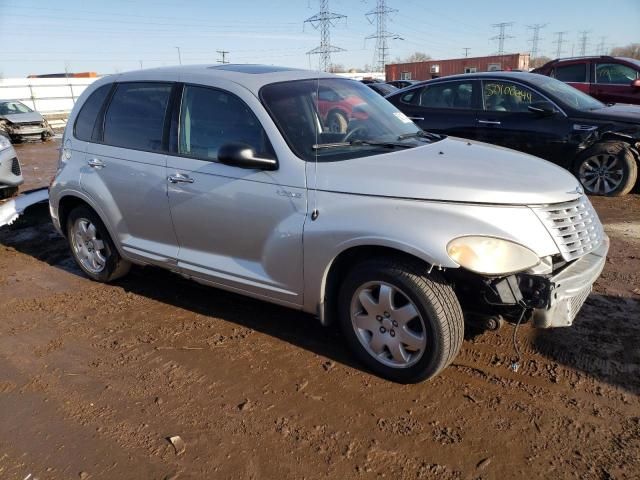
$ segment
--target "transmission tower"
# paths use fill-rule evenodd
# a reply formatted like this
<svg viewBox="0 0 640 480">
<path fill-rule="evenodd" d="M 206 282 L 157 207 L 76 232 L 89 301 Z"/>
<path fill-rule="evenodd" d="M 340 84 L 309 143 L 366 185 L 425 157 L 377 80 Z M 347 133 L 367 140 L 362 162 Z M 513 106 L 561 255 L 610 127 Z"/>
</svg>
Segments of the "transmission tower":
<svg viewBox="0 0 640 480">
<path fill-rule="evenodd" d="M 215 51 L 221 55 L 221 59 L 216 61 L 218 62 L 216 63 L 227 64 L 230 62 L 226 59 L 226 55 L 230 52 L 229 51 L 219 50 Z"/>
<path fill-rule="evenodd" d="M 391 13 L 397 12 L 399 10 L 388 7 L 385 0 L 376 0 L 376 7 L 364 15 L 372 25 L 375 21 L 376 27 L 376 33 L 366 37 L 365 40 L 376 39 L 373 64 L 376 71 L 384 72 L 385 66 L 387 62 L 389 48 L 388 43 L 388 39 L 403 39 L 396 34 L 390 32 L 386 30 L 387 16 Z"/>
<path fill-rule="evenodd" d="M 538 46 L 541 39 L 539 35 L 540 29 L 544 28 L 547 24 L 534 24 L 527 27 L 533 31 L 533 37 L 530 39 L 531 45 L 530 55 L 531 59 L 537 58 L 538 54 Z"/>
<path fill-rule="evenodd" d="M 493 24 L 492 27 L 499 29 L 499 34 L 495 36 L 490 38 L 490 40 L 498 40 L 498 55 L 500 56 L 504 55 L 504 45 L 505 39 L 514 38 L 514 37 L 510 35 L 506 35 L 506 28 L 513 26 L 513 22 L 502 22 L 497 24 Z"/>
<path fill-rule="evenodd" d="M 561 32 L 555 32 L 554 35 L 558 36 L 554 42 L 556 46 L 556 58 L 560 58 L 561 57 L 563 52 L 564 52 L 563 47 L 563 45 L 565 41 L 563 37 L 568 32 L 564 31 L 559 31 Z"/>
<path fill-rule="evenodd" d="M 591 31 L 582 31 L 578 33 L 580 33 L 579 40 L 580 46 L 579 51 L 580 56 L 585 56 L 588 43 L 588 35 Z"/>
<path fill-rule="evenodd" d="M 308 23 L 312 25 L 314 29 L 319 29 L 321 34 L 321 40 L 319 46 L 307 52 L 308 55 L 320 55 L 319 65 L 319 69 L 325 71 L 329 71 L 332 65 L 331 58 L 331 53 L 345 51 L 343 48 L 331 45 L 330 38 L 330 28 L 335 26 L 336 22 L 342 19 L 346 19 L 345 15 L 334 13 L 329 10 L 329 0 L 320 0 L 320 12 L 310 17 L 303 22 L 304 24 Z"/>
<path fill-rule="evenodd" d="M 606 36 L 601 36 L 597 48 L 597 54 L 600 55 L 605 55 L 606 53 Z"/>
<path fill-rule="evenodd" d="M 470 47 L 463 47 L 464 53 L 465 58 L 468 57 L 468 52 L 469 54 Z"/>
</svg>

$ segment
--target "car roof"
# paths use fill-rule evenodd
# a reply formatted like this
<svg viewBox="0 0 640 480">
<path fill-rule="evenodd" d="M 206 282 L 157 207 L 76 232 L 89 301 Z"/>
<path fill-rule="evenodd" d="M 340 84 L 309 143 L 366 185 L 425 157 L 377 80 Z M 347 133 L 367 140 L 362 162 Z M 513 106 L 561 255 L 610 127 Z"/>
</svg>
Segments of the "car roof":
<svg viewBox="0 0 640 480">
<path fill-rule="evenodd" d="M 206 65 L 192 65 L 163 67 L 141 70 L 137 70 L 118 74 L 108 77 L 117 81 L 178 81 L 182 78 L 197 78 L 205 84 L 210 80 L 221 79 L 237 83 L 257 94 L 261 87 L 265 85 L 284 81 L 323 78 L 343 78 L 338 76 L 323 72 L 278 66 L 251 64 L 234 64 Z"/>
<path fill-rule="evenodd" d="M 444 81 L 472 79 L 493 78 L 498 78 L 507 80 L 509 79 L 513 80 L 518 79 L 526 81 L 534 81 L 540 78 L 540 74 L 528 72 L 510 71 L 495 71 L 493 72 L 483 72 L 469 73 L 445 76 L 425 81 L 420 83 L 436 83 Z"/>
</svg>

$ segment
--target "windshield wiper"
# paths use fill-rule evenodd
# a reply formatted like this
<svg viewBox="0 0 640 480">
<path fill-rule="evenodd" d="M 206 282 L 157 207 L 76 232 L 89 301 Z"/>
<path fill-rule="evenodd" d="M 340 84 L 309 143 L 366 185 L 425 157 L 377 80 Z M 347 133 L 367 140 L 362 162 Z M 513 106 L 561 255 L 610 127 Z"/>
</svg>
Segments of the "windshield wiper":
<svg viewBox="0 0 640 480">
<path fill-rule="evenodd" d="M 414 145 L 391 142 L 370 140 L 362 140 L 358 139 L 353 141 L 345 142 L 326 143 L 320 144 L 314 144 L 312 147 L 313 150 L 327 149 L 356 146 L 378 146 L 386 148 L 413 148 Z"/>
<path fill-rule="evenodd" d="M 428 139 L 434 141 L 442 140 L 443 136 L 434 133 L 428 132 L 422 131 L 424 130 L 420 130 L 412 133 L 403 134 L 399 135 L 397 139 L 402 140 L 409 138 L 418 137 Z"/>
</svg>

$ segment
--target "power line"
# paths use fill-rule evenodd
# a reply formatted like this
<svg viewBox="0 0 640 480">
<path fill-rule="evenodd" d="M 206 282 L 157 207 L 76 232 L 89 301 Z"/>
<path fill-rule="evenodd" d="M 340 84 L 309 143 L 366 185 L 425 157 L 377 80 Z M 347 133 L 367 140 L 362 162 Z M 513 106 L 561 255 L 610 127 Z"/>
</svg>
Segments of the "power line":
<svg viewBox="0 0 640 480">
<path fill-rule="evenodd" d="M 345 15 L 334 13 L 329 10 L 329 0 L 320 0 L 320 12 L 305 20 L 302 24 L 310 23 L 315 29 L 319 29 L 321 34 L 321 41 L 319 46 L 307 52 L 308 55 L 314 55 L 316 54 L 320 56 L 319 65 L 319 70 L 329 71 L 331 68 L 331 53 L 345 51 L 345 49 L 331 45 L 330 38 L 330 27 L 334 27 L 336 21 L 347 18 Z"/>
<path fill-rule="evenodd" d="M 530 56 L 532 60 L 538 56 L 538 46 L 541 39 L 539 35 L 540 29 L 544 28 L 547 24 L 534 24 L 527 27 L 533 31 L 533 36 L 530 40 L 531 44 Z"/>
<path fill-rule="evenodd" d="M 505 33 L 507 27 L 513 26 L 514 22 L 500 22 L 502 23 L 493 24 L 492 27 L 499 29 L 499 33 L 495 36 L 490 38 L 490 40 L 498 40 L 498 50 L 497 54 L 500 56 L 504 55 L 504 47 L 505 39 L 514 38 L 514 37 Z"/>
<path fill-rule="evenodd" d="M 226 60 L 226 55 L 231 52 L 222 50 L 217 50 L 216 52 L 220 54 L 222 58 L 219 60 L 217 60 L 217 64 L 218 63 L 226 64 L 230 62 Z"/>
<path fill-rule="evenodd" d="M 563 51 L 564 38 L 563 38 L 566 33 L 569 33 L 566 31 L 559 31 L 561 32 L 556 32 L 553 34 L 557 37 L 555 41 L 553 42 L 556 46 L 556 58 L 560 58 L 561 57 L 564 50 Z"/>
<path fill-rule="evenodd" d="M 579 41 L 580 45 L 579 52 L 580 56 L 585 56 L 588 43 L 588 35 L 591 31 L 580 31 Z"/>
<path fill-rule="evenodd" d="M 386 5 L 386 0 L 376 0 L 376 7 L 365 14 L 367 20 L 371 23 L 376 23 L 376 33 L 365 37 L 365 41 L 371 39 L 376 39 L 374 54 L 373 65 L 376 71 L 384 72 L 389 53 L 388 39 L 403 39 L 398 35 L 387 31 L 386 26 L 387 18 L 388 14 L 397 12 L 399 10 L 391 8 Z M 375 16 L 375 20 L 371 19 Z"/>
</svg>

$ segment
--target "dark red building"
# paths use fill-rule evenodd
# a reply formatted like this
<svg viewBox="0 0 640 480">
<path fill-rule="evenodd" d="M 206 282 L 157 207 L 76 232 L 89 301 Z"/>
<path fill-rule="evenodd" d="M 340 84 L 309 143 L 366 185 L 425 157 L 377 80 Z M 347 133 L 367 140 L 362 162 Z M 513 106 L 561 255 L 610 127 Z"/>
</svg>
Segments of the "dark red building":
<svg viewBox="0 0 640 480">
<path fill-rule="evenodd" d="M 455 59 L 433 60 L 409 63 L 387 64 L 385 68 L 386 81 L 397 80 L 426 80 L 443 76 L 466 73 L 505 70 L 529 70 L 529 54 L 515 53 L 517 54 L 509 54 L 479 57 L 468 57 Z"/>
</svg>

